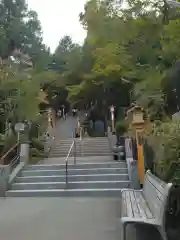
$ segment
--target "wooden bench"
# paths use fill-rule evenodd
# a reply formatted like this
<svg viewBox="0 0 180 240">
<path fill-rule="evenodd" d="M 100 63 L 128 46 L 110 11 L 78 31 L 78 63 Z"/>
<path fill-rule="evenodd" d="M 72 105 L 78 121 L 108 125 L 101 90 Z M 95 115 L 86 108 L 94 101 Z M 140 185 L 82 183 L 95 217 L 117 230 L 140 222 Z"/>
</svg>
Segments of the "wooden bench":
<svg viewBox="0 0 180 240">
<path fill-rule="evenodd" d="M 126 240 L 126 228 L 127 224 L 136 223 L 143 224 L 147 224 L 155 226 L 161 234 L 163 240 L 168 240 L 165 227 L 165 220 L 166 210 L 168 203 L 170 192 L 172 188 L 172 183 L 165 183 L 155 176 L 148 170 L 146 173 L 145 178 L 143 189 L 141 190 L 126 189 L 122 190 L 121 223 L 122 228 L 121 232 L 122 236 L 122 240 Z"/>
</svg>

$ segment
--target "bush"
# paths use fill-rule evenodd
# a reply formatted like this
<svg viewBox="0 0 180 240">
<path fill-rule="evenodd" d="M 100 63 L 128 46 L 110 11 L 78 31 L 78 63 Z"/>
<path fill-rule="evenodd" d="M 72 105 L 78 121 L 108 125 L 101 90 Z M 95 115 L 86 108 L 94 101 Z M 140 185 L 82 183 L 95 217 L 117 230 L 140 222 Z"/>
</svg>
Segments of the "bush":
<svg viewBox="0 0 180 240">
<path fill-rule="evenodd" d="M 31 148 L 30 151 L 30 156 L 33 157 L 40 157 L 42 159 L 45 155 L 45 154 L 39 151 L 37 151 L 39 150 L 35 148 Z"/>
<path fill-rule="evenodd" d="M 0 134 L 0 142 L 4 142 L 5 140 L 5 135 L 4 134 Z"/>
<path fill-rule="evenodd" d="M 35 138 L 34 137 L 31 141 L 31 144 L 33 148 L 35 148 L 40 151 L 44 151 L 44 143 L 39 140 Z"/>
<path fill-rule="evenodd" d="M 44 158 L 48 156 L 42 152 L 39 151 L 35 148 L 31 148 L 30 151 L 30 155 L 29 164 L 35 164 L 39 162 L 39 161 L 44 159 Z"/>
<path fill-rule="evenodd" d="M 29 135 L 30 139 L 35 138 L 39 137 L 38 136 L 38 130 L 39 126 L 35 123 L 33 122 L 31 125 L 30 132 L 29 130 Z"/>
<path fill-rule="evenodd" d="M 124 135 L 125 132 L 127 132 L 128 128 L 127 122 L 125 121 L 118 121 L 116 124 L 116 131 L 117 135 Z"/>
<path fill-rule="evenodd" d="M 179 182 L 180 178 L 180 175 L 177 175 L 176 169 L 175 167 L 172 173 L 172 165 L 178 165 L 179 162 L 180 164 L 180 121 L 176 119 L 177 120 L 170 120 L 166 122 L 162 122 L 161 124 L 156 124 L 156 126 L 153 126 L 153 134 L 154 138 L 158 139 L 158 143 L 156 151 L 155 150 L 156 155 L 156 159 L 155 163 L 154 170 L 161 179 L 168 181 L 175 182 L 173 183 Z M 171 170 L 171 175 L 170 173 Z"/>
</svg>

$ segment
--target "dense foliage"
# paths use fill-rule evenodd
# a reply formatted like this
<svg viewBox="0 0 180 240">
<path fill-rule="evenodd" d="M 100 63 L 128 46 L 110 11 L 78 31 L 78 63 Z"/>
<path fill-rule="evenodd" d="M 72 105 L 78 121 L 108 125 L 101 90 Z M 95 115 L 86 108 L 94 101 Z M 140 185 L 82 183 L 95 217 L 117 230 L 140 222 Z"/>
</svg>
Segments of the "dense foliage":
<svg viewBox="0 0 180 240">
<path fill-rule="evenodd" d="M 29 55 L 33 64 L 33 68 L 30 73 L 33 84 L 34 89 L 30 92 L 22 90 L 31 95 L 37 95 L 37 91 L 41 87 L 47 91 L 50 102 L 53 107 L 58 108 L 59 104 L 66 102 L 67 96 L 69 101 L 81 108 L 88 106 L 96 105 L 102 111 L 107 112 L 110 105 L 115 104 L 117 109 L 128 106 L 130 102 L 135 101 L 147 109 L 150 119 L 163 119 L 165 115 L 170 115 L 178 109 L 179 105 L 178 94 L 180 90 L 178 83 L 178 77 L 180 69 L 179 58 L 179 20 L 173 17 L 178 14 L 177 10 L 169 9 L 164 1 L 132 0 L 127 1 L 125 7 L 113 0 L 91 0 L 86 3 L 84 12 L 80 14 L 80 20 L 83 26 L 87 31 L 87 35 L 83 47 L 73 42 L 69 36 L 66 36 L 61 39 L 53 56 L 42 42 L 42 32 L 40 23 L 36 12 L 28 10 L 27 6 L 24 0 L 9 1 L 1 1 L 0 8 L 3 17 L 0 22 L 2 31 L 0 42 L 0 55 L 2 59 L 6 59 L 14 53 L 15 49 L 21 49 L 22 52 Z M 23 84 L 19 75 L 14 76 L 8 75 L 8 80 L 5 80 L 4 69 L 2 69 L 1 74 L 2 83 L 1 86 L 3 92 L 7 85 L 12 85 L 7 81 L 14 81 L 16 85 L 15 88 L 22 86 L 29 89 L 27 81 Z M 25 110 L 19 103 L 19 108 Z M 22 68 L 18 67 L 21 72 Z M 18 77 L 18 81 L 14 80 Z"/>
<path fill-rule="evenodd" d="M 151 120 L 158 119 L 163 119 L 166 115 L 170 115 L 178 109 L 179 105 L 178 92 L 179 92 L 178 77 L 180 67 L 179 60 L 179 27 L 180 21 L 173 16 L 178 15 L 178 10 L 169 8 L 164 1 L 132 0 L 127 1 L 126 8 L 124 8 L 114 0 L 89 0 L 85 6 L 84 12 L 80 14 L 80 20 L 83 26 L 87 31 L 87 36 L 82 47 L 72 42 L 71 38 L 67 36 L 61 39 L 53 57 L 53 64 L 51 64 L 51 68 L 60 74 L 56 85 L 64 87 L 68 90 L 68 100 L 73 104 L 80 108 L 95 105 L 102 111 L 107 112 L 110 105 L 115 104 L 117 109 L 126 107 L 134 100 L 147 110 Z"/>
<path fill-rule="evenodd" d="M 124 110 L 134 101 L 144 107 L 151 121 L 157 120 L 164 121 L 180 108 L 180 87 L 178 79 L 180 71 L 180 54 L 179 50 L 180 40 L 180 30 L 179 10 L 169 7 L 164 0 L 127 0 L 125 5 L 122 1 L 110 0 L 89 0 L 85 6 L 84 12 L 80 14 L 80 22 L 87 32 L 87 36 L 82 46 L 75 44 L 69 36 L 65 36 L 60 40 L 53 56 L 43 43 L 41 26 L 36 12 L 28 9 L 25 0 L 3 0 L 0 4 L 1 17 L 0 22 L 0 54 L 1 58 L 0 73 L 0 99 L 1 123 L 15 122 L 23 120 L 38 121 L 39 117 L 39 107 L 42 111 L 49 105 L 45 104 L 39 105 L 38 95 L 41 88 L 47 93 L 47 101 L 56 111 L 62 103 L 67 107 L 69 102 L 79 108 L 91 108 L 91 113 L 97 112 L 99 116 L 109 116 L 109 106 L 113 103 L 116 107 L 117 116 L 123 115 Z M 17 48 L 29 56 L 34 66 L 26 72 L 27 66 L 20 61 L 9 62 L 9 58 L 12 54 L 17 58 Z"/>
</svg>

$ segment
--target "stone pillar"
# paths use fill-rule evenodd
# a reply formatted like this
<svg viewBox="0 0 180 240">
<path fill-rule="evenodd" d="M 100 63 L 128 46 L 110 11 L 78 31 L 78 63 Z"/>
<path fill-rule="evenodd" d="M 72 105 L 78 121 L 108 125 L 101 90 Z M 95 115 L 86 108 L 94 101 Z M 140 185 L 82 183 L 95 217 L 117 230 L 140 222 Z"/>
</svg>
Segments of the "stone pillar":
<svg viewBox="0 0 180 240">
<path fill-rule="evenodd" d="M 9 165 L 0 165 L 0 197 L 4 197 L 6 196 L 6 192 L 8 189 L 8 183 L 9 179 L 10 169 Z"/>
<path fill-rule="evenodd" d="M 131 186 L 129 187 L 136 189 L 140 189 L 140 184 L 138 174 L 138 163 L 137 159 L 134 159 L 133 154 L 132 144 L 132 140 L 130 138 L 126 138 L 125 141 L 125 148 L 126 160 L 128 169 L 128 173 L 130 181 L 131 181 Z"/>
<path fill-rule="evenodd" d="M 29 143 L 22 143 L 20 149 L 20 160 L 21 164 L 23 161 L 26 165 L 28 163 L 29 159 L 29 153 L 30 147 Z"/>
</svg>

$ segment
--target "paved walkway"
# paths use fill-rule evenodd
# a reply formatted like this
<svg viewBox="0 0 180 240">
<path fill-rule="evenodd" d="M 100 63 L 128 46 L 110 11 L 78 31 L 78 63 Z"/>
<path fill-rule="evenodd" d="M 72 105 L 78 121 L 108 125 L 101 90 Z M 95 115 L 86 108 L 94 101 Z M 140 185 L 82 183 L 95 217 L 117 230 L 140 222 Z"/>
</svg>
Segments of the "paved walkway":
<svg viewBox="0 0 180 240">
<path fill-rule="evenodd" d="M 55 142 L 61 140 L 61 139 L 65 139 L 72 138 L 74 131 L 77 126 L 77 117 L 68 116 L 66 120 L 62 119 L 58 120 L 56 123 L 56 128 L 54 129 L 49 130 L 50 136 L 51 136 L 48 140 L 46 147 L 48 149 L 52 147 Z M 55 140 L 54 138 L 55 136 Z"/>
<path fill-rule="evenodd" d="M 57 121 L 55 134 L 55 138 L 60 139 L 64 139 L 71 138 L 72 136 L 72 134 L 77 126 L 77 118 L 75 117 L 68 116 L 66 120 L 61 119 L 58 121 Z"/>
<path fill-rule="evenodd" d="M 0 199 L 0 238 L 3 240 L 19 240 L 23 239 L 28 240 L 104 240 L 122 240 L 120 237 L 120 200 L 116 198 L 40 198 L 7 198 L 5 199 Z M 160 240 L 160 238 L 156 238 L 151 234 L 154 232 L 150 229 L 141 230 L 141 238 L 136 238 L 136 231 L 134 227 L 130 227 L 127 240 Z"/>
<path fill-rule="evenodd" d="M 58 139 L 64 139 L 71 138 L 72 136 L 72 131 L 73 133 L 76 127 L 77 129 L 77 117 L 69 116 L 68 116 L 66 120 L 61 119 L 58 121 L 57 121 L 55 133 L 55 137 Z M 84 113 L 80 113 L 78 117 L 79 117 L 80 121 L 83 121 L 84 117 Z"/>
</svg>

